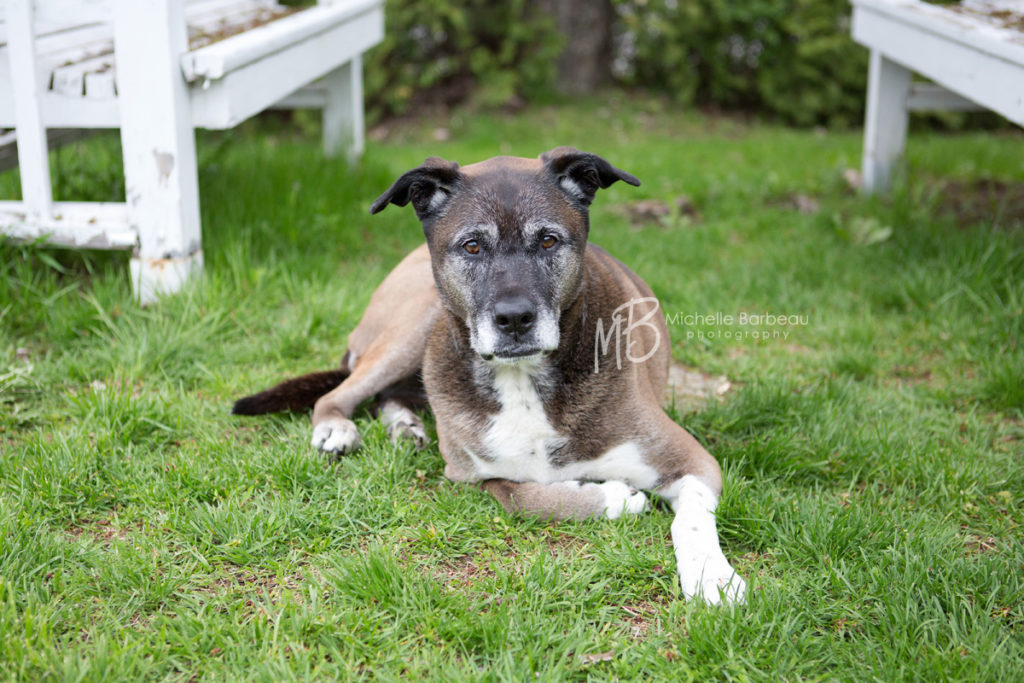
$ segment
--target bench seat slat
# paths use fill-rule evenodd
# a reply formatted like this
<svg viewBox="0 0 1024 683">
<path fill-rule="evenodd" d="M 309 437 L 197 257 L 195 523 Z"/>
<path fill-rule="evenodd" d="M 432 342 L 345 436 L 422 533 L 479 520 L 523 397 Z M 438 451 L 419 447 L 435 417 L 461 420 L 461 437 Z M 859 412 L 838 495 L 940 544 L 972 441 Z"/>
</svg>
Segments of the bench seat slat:
<svg viewBox="0 0 1024 683">
<path fill-rule="evenodd" d="M 379 5 L 379 0 L 351 0 L 324 5 L 318 5 L 191 52 L 182 57 L 183 72 L 187 81 L 221 78 L 228 73 L 273 53 L 331 29 L 359 15 L 370 11 Z"/>
</svg>

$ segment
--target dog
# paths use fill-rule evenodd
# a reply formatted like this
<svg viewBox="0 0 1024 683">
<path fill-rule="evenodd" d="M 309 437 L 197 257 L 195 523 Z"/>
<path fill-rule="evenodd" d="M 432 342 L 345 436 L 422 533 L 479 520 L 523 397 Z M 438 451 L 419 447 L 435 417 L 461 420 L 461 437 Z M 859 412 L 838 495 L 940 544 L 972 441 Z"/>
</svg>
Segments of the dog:
<svg viewBox="0 0 1024 683">
<path fill-rule="evenodd" d="M 648 508 L 647 490 L 669 501 L 674 512 L 671 532 L 682 594 L 714 604 L 743 602 L 746 586 L 720 550 L 714 512 L 723 486 L 718 462 L 662 409 L 670 361 L 669 331 L 653 293 L 644 281 L 603 249 L 589 243 L 589 208 L 597 192 L 619 181 L 638 187 L 641 181 L 596 155 L 561 146 L 534 159 L 498 157 L 463 167 L 436 157 L 402 175 L 370 207 L 371 214 L 412 203 L 427 241 L 401 261 L 372 295 L 366 313 L 352 333 L 340 369 L 297 378 L 235 403 L 234 414 L 256 414 L 313 407 L 313 447 L 336 454 L 347 454 L 360 446 L 359 433 L 351 418 L 358 405 L 371 398 L 392 437 L 424 446 L 429 438 L 415 410 L 428 403 L 436 418 L 437 441 L 449 480 L 480 483 L 510 512 L 560 520 L 640 514 Z"/>
</svg>

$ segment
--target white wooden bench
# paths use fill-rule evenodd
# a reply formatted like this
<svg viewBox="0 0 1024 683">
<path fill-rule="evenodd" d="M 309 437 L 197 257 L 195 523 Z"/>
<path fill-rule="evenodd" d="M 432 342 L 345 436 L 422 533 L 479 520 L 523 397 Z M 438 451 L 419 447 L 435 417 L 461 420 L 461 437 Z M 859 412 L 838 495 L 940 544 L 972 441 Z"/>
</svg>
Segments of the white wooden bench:
<svg viewBox="0 0 1024 683">
<path fill-rule="evenodd" d="M 968 0 L 956 6 L 939 6 L 913 0 L 852 0 L 854 8 L 852 27 L 853 39 L 871 49 L 863 157 L 863 181 L 865 190 L 869 192 L 888 189 L 893 168 L 902 155 L 906 140 L 908 112 L 912 110 L 964 109 L 983 108 L 996 112 L 1017 125 L 1024 125 L 1024 29 L 1024 2 L 1017 0 Z M 914 83 L 910 77 L 915 72 L 931 80 L 932 84 Z"/>
<path fill-rule="evenodd" d="M 203 266 L 194 128 L 226 129 L 271 106 L 321 106 L 326 154 L 345 152 L 353 162 L 363 152 L 364 138 L 361 55 L 383 38 L 383 0 L 320 0 L 318 5 L 300 10 L 279 6 L 271 0 L 5 0 L 0 5 L 0 128 L 15 128 L 22 185 L 21 201 L 0 201 L 0 232 L 20 240 L 44 237 L 49 243 L 76 248 L 132 249 L 131 274 L 136 294 L 146 304 L 163 292 L 175 291 Z M 127 194 L 125 203 L 53 202 L 45 131 L 49 128 L 120 128 Z"/>
</svg>

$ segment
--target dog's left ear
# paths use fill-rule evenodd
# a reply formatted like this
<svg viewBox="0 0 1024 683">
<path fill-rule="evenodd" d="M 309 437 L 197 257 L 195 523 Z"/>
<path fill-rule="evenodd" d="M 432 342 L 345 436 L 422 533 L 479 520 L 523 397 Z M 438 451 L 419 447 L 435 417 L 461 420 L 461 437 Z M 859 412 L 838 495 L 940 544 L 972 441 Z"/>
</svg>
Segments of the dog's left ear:
<svg viewBox="0 0 1024 683">
<path fill-rule="evenodd" d="M 604 159 L 594 154 L 579 151 L 571 147 L 559 147 L 542 154 L 540 158 L 549 172 L 555 176 L 560 187 L 571 196 L 585 206 L 591 204 L 598 189 L 604 189 L 620 180 L 634 186 L 639 186 L 640 182 L 636 177 L 611 165 Z"/>
<path fill-rule="evenodd" d="M 420 166 L 405 173 L 394 182 L 390 188 L 374 201 L 370 208 L 370 213 L 375 214 L 381 211 L 389 204 L 404 206 L 411 202 L 419 219 L 423 222 L 434 217 L 447 202 L 453 192 L 461 182 L 462 178 L 457 162 L 447 161 L 438 157 L 430 157 Z"/>
</svg>

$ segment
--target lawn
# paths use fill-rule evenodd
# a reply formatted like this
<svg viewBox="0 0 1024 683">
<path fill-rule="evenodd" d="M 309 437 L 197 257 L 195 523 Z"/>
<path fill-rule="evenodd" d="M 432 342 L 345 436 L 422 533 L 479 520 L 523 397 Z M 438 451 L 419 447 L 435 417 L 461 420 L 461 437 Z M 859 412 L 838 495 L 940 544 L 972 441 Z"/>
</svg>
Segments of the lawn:
<svg viewBox="0 0 1024 683">
<path fill-rule="evenodd" d="M 788 129 L 674 110 L 659 100 L 613 96 L 603 101 L 536 107 L 514 115 L 457 112 L 379 130 L 358 171 L 321 158 L 313 129 L 305 133 L 268 121 L 198 139 L 206 269 L 200 283 L 145 310 L 132 303 L 125 255 L 0 246 L 0 676 L 24 680 L 427 679 L 434 680 L 783 679 L 1004 681 L 1021 678 L 1024 661 L 1024 138 L 1019 131 L 910 135 L 908 171 L 890 198 L 864 198 L 851 189 L 843 171 L 859 165 L 860 133 Z M 666 509 L 614 521 L 552 524 L 510 517 L 483 490 L 446 481 L 436 445 L 422 452 L 390 444 L 382 428 L 362 413 L 363 451 L 335 462 L 310 448 L 308 414 L 242 419 L 228 415 L 233 399 L 289 376 L 335 366 L 376 282 L 423 237 L 410 209 L 368 215 L 368 205 L 396 176 L 433 154 L 467 163 L 502 153 L 531 156 L 563 143 L 596 152 L 644 181 L 640 189 L 617 185 L 597 197 L 591 237 L 648 279 L 670 317 L 675 361 L 730 380 L 729 392 L 702 405 L 677 403 L 672 414 L 720 459 L 727 486 L 718 513 L 723 549 L 750 584 L 746 606 L 725 609 L 684 602 L 677 584 Z M 103 136 L 63 149 L 54 159 L 63 198 L 114 199 L 122 192 L 116 136 Z M 668 215 L 646 220 L 629 207 L 638 199 L 667 201 Z M 17 196 L 16 176 L 0 175 L 0 199 Z M 788 315 L 790 324 L 744 317 Z"/>
</svg>

